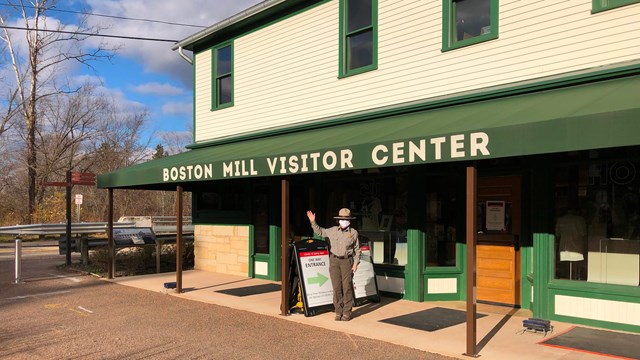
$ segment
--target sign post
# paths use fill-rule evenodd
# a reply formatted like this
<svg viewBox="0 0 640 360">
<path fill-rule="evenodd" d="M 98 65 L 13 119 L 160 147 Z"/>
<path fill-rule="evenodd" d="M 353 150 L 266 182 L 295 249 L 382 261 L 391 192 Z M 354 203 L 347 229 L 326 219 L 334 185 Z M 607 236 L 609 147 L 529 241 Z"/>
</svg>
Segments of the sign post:
<svg viewBox="0 0 640 360">
<path fill-rule="evenodd" d="M 71 206 L 71 193 L 74 185 L 79 185 L 96 186 L 96 174 L 92 173 L 86 173 L 67 171 L 66 174 L 66 182 L 44 182 L 40 184 L 43 186 L 55 186 L 66 187 L 66 221 L 67 219 L 66 228 L 66 254 L 65 263 L 67 266 L 71 264 L 71 219 L 72 215 Z M 76 197 L 76 203 L 78 207 L 78 223 L 80 220 L 79 211 L 79 207 L 82 203 L 82 195 L 78 195 Z M 79 204 L 78 201 L 78 196 L 79 196 Z"/>
</svg>

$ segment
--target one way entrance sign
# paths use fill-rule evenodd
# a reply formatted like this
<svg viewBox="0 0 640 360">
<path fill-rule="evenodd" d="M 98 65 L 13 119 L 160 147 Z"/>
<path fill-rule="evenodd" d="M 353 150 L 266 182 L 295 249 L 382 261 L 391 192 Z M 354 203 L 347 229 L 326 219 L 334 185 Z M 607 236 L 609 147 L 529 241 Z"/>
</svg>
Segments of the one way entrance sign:
<svg viewBox="0 0 640 360">
<path fill-rule="evenodd" d="M 309 239 L 296 242 L 294 245 L 294 249 L 297 261 L 298 272 L 301 283 L 305 316 L 312 316 L 324 312 L 333 310 L 333 293 L 329 271 L 329 253 L 327 241 Z"/>
<path fill-rule="evenodd" d="M 301 287 L 305 316 L 311 316 L 325 312 L 333 311 L 333 290 L 329 270 L 329 257 L 328 242 L 321 240 L 309 239 L 300 241 L 294 243 L 294 251 Z M 380 302 L 380 297 L 378 292 L 374 269 L 368 243 L 362 241 L 361 245 L 362 253 L 357 272 L 353 278 L 354 288 L 355 305 L 359 306 L 367 302 Z"/>
</svg>

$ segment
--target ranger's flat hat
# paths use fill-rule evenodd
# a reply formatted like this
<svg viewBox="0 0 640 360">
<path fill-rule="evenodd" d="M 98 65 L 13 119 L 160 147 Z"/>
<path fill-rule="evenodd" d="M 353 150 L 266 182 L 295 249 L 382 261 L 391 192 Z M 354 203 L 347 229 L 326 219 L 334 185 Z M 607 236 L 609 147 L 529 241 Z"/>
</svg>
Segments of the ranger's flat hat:
<svg viewBox="0 0 640 360">
<path fill-rule="evenodd" d="M 347 208 L 343 208 L 339 210 L 338 216 L 334 217 L 334 219 L 344 219 L 346 220 L 355 219 L 355 217 L 352 217 L 351 214 L 350 210 Z"/>
</svg>

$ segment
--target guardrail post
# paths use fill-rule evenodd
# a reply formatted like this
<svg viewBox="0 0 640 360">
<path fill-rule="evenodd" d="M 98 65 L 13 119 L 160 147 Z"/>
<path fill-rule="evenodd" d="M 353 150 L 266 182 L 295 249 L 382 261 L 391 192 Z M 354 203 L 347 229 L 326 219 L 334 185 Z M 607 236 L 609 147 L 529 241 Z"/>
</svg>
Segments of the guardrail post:
<svg viewBox="0 0 640 360">
<path fill-rule="evenodd" d="M 88 239 L 86 236 L 82 236 L 79 242 L 80 246 L 81 260 L 83 265 L 87 265 L 88 263 L 89 252 L 88 249 Z"/>
<path fill-rule="evenodd" d="M 22 283 L 21 268 L 22 245 L 22 240 L 20 236 L 16 236 L 15 243 L 15 279 L 14 283 L 17 284 Z"/>
<path fill-rule="evenodd" d="M 155 240 L 156 244 L 156 273 L 160 273 L 161 255 L 161 251 L 163 242 L 164 241 L 156 238 Z"/>
</svg>

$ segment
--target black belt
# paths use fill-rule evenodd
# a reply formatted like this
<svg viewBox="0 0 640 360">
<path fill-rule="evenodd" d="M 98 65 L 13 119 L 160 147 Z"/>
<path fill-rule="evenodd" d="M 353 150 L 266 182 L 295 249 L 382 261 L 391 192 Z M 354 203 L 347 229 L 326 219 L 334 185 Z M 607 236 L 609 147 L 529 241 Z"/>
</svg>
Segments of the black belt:
<svg viewBox="0 0 640 360">
<path fill-rule="evenodd" d="M 331 252 L 331 256 L 332 256 L 339 259 L 347 259 L 352 257 L 352 255 L 342 256 L 338 256 L 332 253 Z"/>
</svg>

